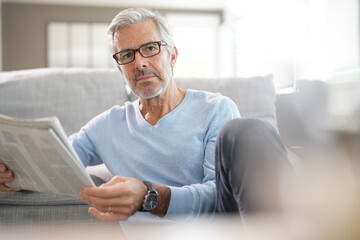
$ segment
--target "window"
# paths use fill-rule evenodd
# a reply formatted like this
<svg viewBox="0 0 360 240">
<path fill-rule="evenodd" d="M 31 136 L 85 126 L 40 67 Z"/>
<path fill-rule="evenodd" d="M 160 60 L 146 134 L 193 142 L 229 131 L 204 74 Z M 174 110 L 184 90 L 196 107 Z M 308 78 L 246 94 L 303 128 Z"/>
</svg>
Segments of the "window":
<svg viewBox="0 0 360 240">
<path fill-rule="evenodd" d="M 218 47 L 217 35 L 220 22 L 220 18 L 219 15 L 213 14 L 190 14 L 172 13 L 166 15 L 167 20 L 172 28 L 175 44 L 177 47 L 179 54 L 174 72 L 177 77 L 218 77 L 218 63 L 217 45 Z"/>
<path fill-rule="evenodd" d="M 235 49 L 235 76 L 251 76 L 272 73 L 274 77 L 275 88 L 280 88 L 292 86 L 294 79 L 305 79 L 331 81 L 339 81 L 339 78 L 358 78 L 360 61 L 359 57 L 359 6 L 357 0 L 276 0 L 272 1 L 262 0 L 248 0 L 244 1 L 228 1 L 228 9 L 233 16 L 234 21 L 231 23 L 234 29 Z"/>
<path fill-rule="evenodd" d="M 165 17 L 169 22 L 172 29 L 175 42 L 179 52 L 179 57 L 174 72 L 177 77 L 218 77 L 219 65 L 217 50 L 218 43 L 217 36 L 221 17 L 217 14 L 199 14 L 177 13 L 168 13 Z M 115 66 L 108 49 L 108 45 L 106 37 L 107 23 L 88 23 L 66 22 L 50 22 L 47 27 L 47 43 L 48 41 L 47 61 L 48 67 L 82 67 L 111 68 Z"/>
<path fill-rule="evenodd" d="M 106 33 L 108 25 L 107 23 L 86 23 L 64 22 L 50 22 L 47 26 L 47 40 L 48 44 L 47 49 L 47 63 L 48 67 L 74 67 L 107 68 L 112 68 L 115 66 L 113 60 L 109 51 Z"/>
</svg>

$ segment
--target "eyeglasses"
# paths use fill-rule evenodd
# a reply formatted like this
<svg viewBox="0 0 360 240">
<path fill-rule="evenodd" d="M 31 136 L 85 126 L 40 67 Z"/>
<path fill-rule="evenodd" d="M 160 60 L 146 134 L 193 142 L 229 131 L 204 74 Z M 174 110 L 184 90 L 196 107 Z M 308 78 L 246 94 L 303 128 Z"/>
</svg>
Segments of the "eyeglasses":
<svg viewBox="0 0 360 240">
<path fill-rule="evenodd" d="M 136 52 L 140 53 L 142 57 L 147 58 L 154 56 L 160 53 L 160 46 L 163 45 L 167 45 L 165 42 L 161 41 L 155 41 L 157 42 L 152 42 L 144 44 L 137 49 L 132 49 L 124 50 L 114 54 L 113 57 L 118 64 L 121 65 L 127 64 L 134 61 Z"/>
</svg>

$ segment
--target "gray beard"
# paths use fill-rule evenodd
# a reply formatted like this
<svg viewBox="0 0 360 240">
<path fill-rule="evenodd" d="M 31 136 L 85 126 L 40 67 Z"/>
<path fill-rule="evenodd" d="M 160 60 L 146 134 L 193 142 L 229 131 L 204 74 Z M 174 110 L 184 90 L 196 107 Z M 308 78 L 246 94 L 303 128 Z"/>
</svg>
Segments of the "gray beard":
<svg viewBox="0 0 360 240">
<path fill-rule="evenodd" d="M 149 95 L 140 95 L 140 94 L 138 95 L 134 93 L 134 95 L 135 95 L 139 98 L 145 100 L 146 100 L 157 97 L 161 95 L 162 95 L 165 90 L 166 86 L 162 88 L 157 92 L 153 94 Z"/>
<path fill-rule="evenodd" d="M 162 95 L 165 91 L 168 85 L 169 81 L 168 79 L 167 81 L 166 81 L 164 86 L 162 86 L 160 90 L 150 95 L 145 95 L 137 94 L 133 92 L 135 96 L 136 96 L 141 99 L 146 100 L 154 98 Z"/>
</svg>

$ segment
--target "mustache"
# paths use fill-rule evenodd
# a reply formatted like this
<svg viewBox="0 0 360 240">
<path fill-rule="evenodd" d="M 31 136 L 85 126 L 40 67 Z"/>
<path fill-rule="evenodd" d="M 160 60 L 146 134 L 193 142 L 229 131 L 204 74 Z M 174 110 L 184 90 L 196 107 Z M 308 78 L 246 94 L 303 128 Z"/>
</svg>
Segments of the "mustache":
<svg viewBox="0 0 360 240">
<path fill-rule="evenodd" d="M 160 78 L 158 73 L 154 70 L 146 69 L 142 69 L 144 70 L 138 70 L 136 74 L 135 75 L 135 80 L 139 79 L 138 78 L 138 77 L 148 75 L 153 75 L 159 78 Z"/>
</svg>

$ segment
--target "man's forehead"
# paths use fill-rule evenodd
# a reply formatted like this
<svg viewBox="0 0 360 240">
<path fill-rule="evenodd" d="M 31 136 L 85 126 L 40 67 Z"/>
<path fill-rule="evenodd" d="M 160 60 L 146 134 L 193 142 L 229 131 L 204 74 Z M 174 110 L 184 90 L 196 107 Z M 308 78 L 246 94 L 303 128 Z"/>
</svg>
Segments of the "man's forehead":
<svg viewBox="0 0 360 240">
<path fill-rule="evenodd" d="M 114 45 L 117 51 L 121 51 L 120 50 L 137 48 L 144 44 L 149 42 L 161 40 L 159 32 L 157 27 L 155 23 L 151 20 L 146 20 L 132 25 L 126 26 L 116 31 L 114 35 Z"/>
</svg>

